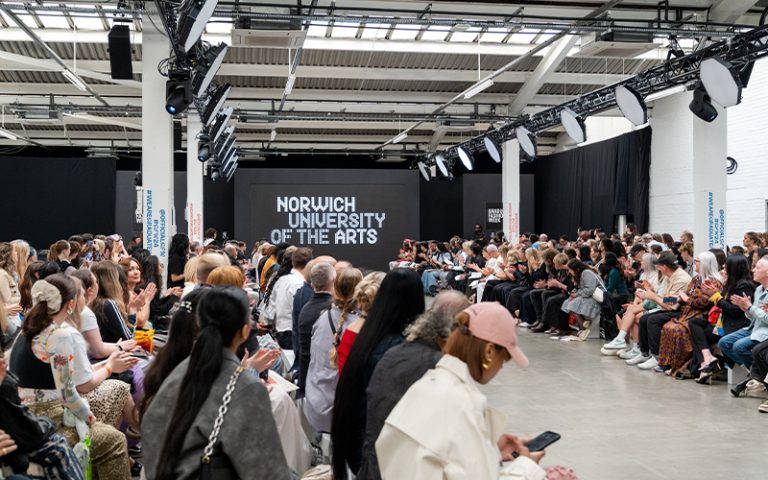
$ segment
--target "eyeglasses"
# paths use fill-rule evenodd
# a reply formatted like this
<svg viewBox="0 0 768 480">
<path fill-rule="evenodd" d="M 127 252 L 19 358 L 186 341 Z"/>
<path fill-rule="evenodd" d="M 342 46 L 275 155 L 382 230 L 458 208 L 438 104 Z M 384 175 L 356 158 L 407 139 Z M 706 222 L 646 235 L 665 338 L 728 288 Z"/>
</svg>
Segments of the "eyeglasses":
<svg viewBox="0 0 768 480">
<path fill-rule="evenodd" d="M 698 259 L 694 259 L 694 263 L 700 263 L 700 259 L 696 258 Z"/>
</svg>

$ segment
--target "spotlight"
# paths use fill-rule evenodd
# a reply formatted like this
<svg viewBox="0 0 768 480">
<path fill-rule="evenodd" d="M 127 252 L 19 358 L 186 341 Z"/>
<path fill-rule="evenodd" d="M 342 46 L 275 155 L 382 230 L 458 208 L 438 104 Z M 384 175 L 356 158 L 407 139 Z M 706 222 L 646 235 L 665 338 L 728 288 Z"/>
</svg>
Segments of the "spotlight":
<svg viewBox="0 0 768 480">
<path fill-rule="evenodd" d="M 694 97 L 689 106 L 690 111 L 701 119 L 707 122 L 711 122 L 715 120 L 718 115 L 718 113 L 711 101 L 710 97 L 702 86 L 698 86 L 693 93 Z"/>
<path fill-rule="evenodd" d="M 216 87 L 209 97 L 203 112 L 201 120 L 204 125 L 209 125 L 223 107 L 226 100 L 233 86 L 227 83 L 227 84 Z"/>
<path fill-rule="evenodd" d="M 198 146 L 198 160 L 201 162 L 205 162 L 210 156 L 211 151 L 210 144 L 210 140 L 208 135 L 201 135 L 200 140 Z"/>
<path fill-rule="evenodd" d="M 741 103 L 742 82 L 738 74 L 730 63 L 717 57 L 710 57 L 703 60 L 700 65 L 700 79 L 707 93 L 711 98 L 724 107 L 729 107 Z"/>
<path fill-rule="evenodd" d="M 221 174 L 220 170 L 218 166 L 212 166 L 210 170 L 210 177 L 213 182 L 218 182 L 221 176 Z"/>
<path fill-rule="evenodd" d="M 535 135 L 523 126 L 518 126 L 515 130 L 516 137 L 520 146 L 523 150 L 529 157 L 534 158 L 537 156 L 537 148 Z"/>
<path fill-rule="evenodd" d="M 230 107 L 226 107 L 222 112 L 218 114 L 211 124 L 209 134 L 211 141 L 215 142 L 227 126 L 229 120 L 234 110 Z"/>
<path fill-rule="evenodd" d="M 445 177 L 449 177 L 449 172 L 446 159 L 442 153 L 438 153 L 434 158 L 438 171 Z"/>
<path fill-rule="evenodd" d="M 464 167 L 469 171 L 473 170 L 474 166 L 474 158 L 470 151 L 464 147 L 460 146 L 456 146 L 456 150 L 461 161 Z"/>
<path fill-rule="evenodd" d="M 734 158 L 729 156 L 727 158 L 726 171 L 727 175 L 731 175 L 737 172 L 738 164 L 737 162 Z"/>
<path fill-rule="evenodd" d="M 643 125 L 648 121 L 647 116 L 647 108 L 643 99 L 639 93 L 632 88 L 621 85 L 615 88 L 615 98 L 617 105 L 624 116 L 632 123 L 636 126 Z"/>
<path fill-rule="evenodd" d="M 185 0 L 181 6 L 179 12 L 179 20 L 176 33 L 178 42 L 183 46 L 185 52 L 189 52 L 192 47 L 200 38 L 204 30 L 218 3 L 218 0 Z"/>
<path fill-rule="evenodd" d="M 196 97 L 202 97 L 205 93 L 219 69 L 225 57 L 229 47 L 223 42 L 218 45 L 211 47 L 202 54 L 198 64 L 195 69 L 193 81 L 193 92 Z"/>
<path fill-rule="evenodd" d="M 491 138 L 490 133 L 484 137 L 484 142 L 487 152 L 496 163 L 500 163 L 502 160 L 502 156 L 501 151 L 498 144 Z"/>
<path fill-rule="evenodd" d="M 428 182 L 431 178 L 428 166 L 426 164 L 424 161 L 420 161 L 416 164 L 423 178 Z"/>
<path fill-rule="evenodd" d="M 561 122 L 569 137 L 578 144 L 586 142 L 586 126 L 583 117 L 582 117 L 569 108 L 565 107 L 561 112 Z"/>
<path fill-rule="evenodd" d="M 218 140 L 214 144 L 214 154 L 219 160 L 225 154 L 234 142 L 235 138 L 233 134 L 235 127 L 233 126 L 228 126 Z"/>
<path fill-rule="evenodd" d="M 192 91 L 190 78 L 188 72 L 177 71 L 169 73 L 169 79 L 166 83 L 166 111 L 170 114 L 175 115 L 184 112 L 192 102 Z"/>
</svg>

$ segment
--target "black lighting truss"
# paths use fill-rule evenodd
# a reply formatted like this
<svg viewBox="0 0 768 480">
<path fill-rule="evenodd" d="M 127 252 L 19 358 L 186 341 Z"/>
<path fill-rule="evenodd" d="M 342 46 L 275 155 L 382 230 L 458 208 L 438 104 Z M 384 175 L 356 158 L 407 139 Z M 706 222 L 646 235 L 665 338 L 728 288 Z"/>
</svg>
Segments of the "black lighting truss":
<svg viewBox="0 0 768 480">
<path fill-rule="evenodd" d="M 515 129 L 520 126 L 524 126 L 534 134 L 561 125 L 560 113 L 566 106 L 583 118 L 616 107 L 615 88 L 621 85 L 632 88 L 644 98 L 651 94 L 679 85 L 686 85 L 699 79 L 700 64 L 705 58 L 718 57 L 731 63 L 737 72 L 747 67 L 751 62 L 768 55 L 768 24 L 735 36 L 731 39 L 718 42 L 688 55 L 672 59 L 664 63 L 651 68 L 633 77 L 590 92 L 570 101 L 529 116 L 524 116 L 493 131 L 474 137 L 460 145 L 475 152 L 485 150 L 483 138 L 489 135 L 500 144 L 516 138 Z M 456 156 L 455 147 L 449 150 L 451 156 Z"/>
</svg>

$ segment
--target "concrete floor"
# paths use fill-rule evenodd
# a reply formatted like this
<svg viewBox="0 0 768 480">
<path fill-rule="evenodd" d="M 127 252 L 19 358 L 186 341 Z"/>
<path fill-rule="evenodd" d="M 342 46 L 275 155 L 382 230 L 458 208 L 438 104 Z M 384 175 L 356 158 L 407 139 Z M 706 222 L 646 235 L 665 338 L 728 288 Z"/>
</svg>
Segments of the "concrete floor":
<svg viewBox="0 0 768 480">
<path fill-rule="evenodd" d="M 731 479 L 746 480 L 768 479 L 768 415 L 756 411 L 761 400 L 752 398 L 733 398 L 723 382 L 712 386 L 698 385 L 693 380 L 681 381 L 626 365 L 616 357 L 605 357 L 600 354 L 601 340 L 563 343 L 549 340 L 547 336 L 521 329 L 520 346 L 530 359 L 529 369 L 522 370 L 510 362 L 489 385 L 482 387 L 492 405 L 509 415 L 508 432 L 532 437 L 548 429 L 560 433 L 563 439 L 548 448 L 542 466 L 563 465 L 572 467 L 581 480 Z"/>
</svg>

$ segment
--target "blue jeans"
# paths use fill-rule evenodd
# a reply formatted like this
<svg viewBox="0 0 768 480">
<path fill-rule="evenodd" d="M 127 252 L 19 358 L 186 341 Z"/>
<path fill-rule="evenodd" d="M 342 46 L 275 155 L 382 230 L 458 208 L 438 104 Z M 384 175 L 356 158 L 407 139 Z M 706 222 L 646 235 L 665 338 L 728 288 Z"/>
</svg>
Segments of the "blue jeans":
<svg viewBox="0 0 768 480">
<path fill-rule="evenodd" d="M 747 329 L 742 329 L 727 335 L 719 340 L 718 345 L 725 355 L 736 363 L 742 365 L 748 369 L 752 368 L 751 367 L 753 359 L 751 349 L 760 342 L 758 342 L 750 339 L 751 331 Z"/>
</svg>

